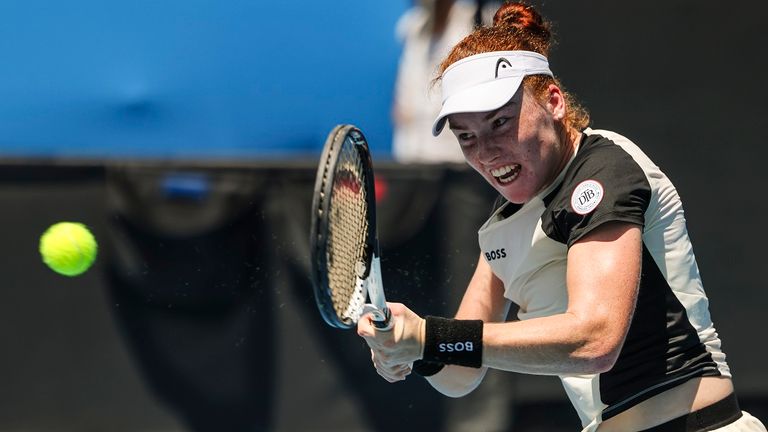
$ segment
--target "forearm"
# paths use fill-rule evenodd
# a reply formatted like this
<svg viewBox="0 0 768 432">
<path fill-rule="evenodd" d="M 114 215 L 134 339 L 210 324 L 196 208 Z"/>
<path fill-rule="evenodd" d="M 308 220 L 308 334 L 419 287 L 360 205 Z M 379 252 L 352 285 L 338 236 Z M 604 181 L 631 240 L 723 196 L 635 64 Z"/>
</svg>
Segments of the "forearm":
<svg viewBox="0 0 768 432">
<path fill-rule="evenodd" d="M 581 374 L 598 373 L 611 368 L 618 354 L 621 343 L 607 331 L 591 320 L 583 320 L 573 313 L 564 313 L 557 315 L 516 322 L 494 323 L 484 323 L 483 328 L 482 368 L 465 367 L 451 364 L 445 366 L 437 373 L 427 378 L 428 382 L 437 390 L 450 397 L 460 397 L 474 390 L 482 380 L 488 367 L 521 373 L 544 375 Z"/>
<path fill-rule="evenodd" d="M 485 323 L 483 331 L 483 366 L 521 373 L 544 375 L 580 374 L 597 373 L 610 369 L 618 354 L 624 335 L 617 336 L 606 329 L 600 327 L 599 322 L 581 319 L 577 315 L 567 313 L 521 321 L 498 323 Z"/>
<path fill-rule="evenodd" d="M 553 316 L 533 319 L 525 321 L 498 323 L 485 323 L 483 329 L 483 367 L 475 368 L 453 365 L 447 365 L 437 373 L 426 378 L 430 385 L 442 394 L 451 397 L 461 397 L 473 391 L 481 382 L 489 368 L 493 368 L 521 373 L 545 375 L 580 374 L 597 373 L 609 369 L 615 360 L 617 351 L 599 340 L 591 337 L 588 328 L 588 324 L 580 323 L 577 317 L 567 313 Z"/>
</svg>

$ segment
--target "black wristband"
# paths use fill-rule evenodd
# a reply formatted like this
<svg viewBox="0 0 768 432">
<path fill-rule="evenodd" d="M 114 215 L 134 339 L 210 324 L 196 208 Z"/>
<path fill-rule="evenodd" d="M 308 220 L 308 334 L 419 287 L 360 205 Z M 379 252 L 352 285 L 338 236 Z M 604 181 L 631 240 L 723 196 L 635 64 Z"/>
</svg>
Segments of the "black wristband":
<svg viewBox="0 0 768 432">
<path fill-rule="evenodd" d="M 425 341 L 423 360 L 430 362 L 446 364 L 452 364 L 478 368 L 482 366 L 482 346 L 483 324 L 482 320 L 465 320 L 449 319 L 431 316 L 426 316 Z"/>
<path fill-rule="evenodd" d="M 434 375 L 439 372 L 443 369 L 445 365 L 441 363 L 431 362 L 423 360 L 417 360 L 413 362 L 412 372 L 423 377 L 428 377 Z"/>
</svg>

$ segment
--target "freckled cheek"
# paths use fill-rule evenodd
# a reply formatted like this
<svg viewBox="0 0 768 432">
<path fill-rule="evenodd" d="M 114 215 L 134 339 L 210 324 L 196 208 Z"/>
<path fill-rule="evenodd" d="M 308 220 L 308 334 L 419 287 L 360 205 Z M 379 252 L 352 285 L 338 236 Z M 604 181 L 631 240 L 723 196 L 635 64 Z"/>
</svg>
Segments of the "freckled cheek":
<svg viewBox="0 0 768 432">
<path fill-rule="evenodd" d="M 466 161 L 471 165 L 475 164 L 474 163 L 475 158 L 471 149 L 469 149 L 460 146 L 460 149 Z"/>
<path fill-rule="evenodd" d="M 468 148 L 464 147 L 460 147 L 465 159 L 469 164 L 474 166 L 476 164 L 477 156 L 476 146 L 473 146 Z"/>
<path fill-rule="evenodd" d="M 481 164 L 477 163 L 474 159 L 466 159 L 468 164 L 476 171 L 480 174 L 484 176 L 488 175 L 487 174 L 482 167 Z"/>
<path fill-rule="evenodd" d="M 484 170 L 482 166 L 483 165 L 478 162 L 475 151 L 462 149 L 467 164 L 480 174 L 486 178 L 487 174 Z"/>
<path fill-rule="evenodd" d="M 491 137 L 491 141 L 496 144 L 502 146 L 514 146 L 519 140 L 518 130 L 512 126 L 509 126 L 506 130 L 500 131 L 496 133 Z"/>
</svg>

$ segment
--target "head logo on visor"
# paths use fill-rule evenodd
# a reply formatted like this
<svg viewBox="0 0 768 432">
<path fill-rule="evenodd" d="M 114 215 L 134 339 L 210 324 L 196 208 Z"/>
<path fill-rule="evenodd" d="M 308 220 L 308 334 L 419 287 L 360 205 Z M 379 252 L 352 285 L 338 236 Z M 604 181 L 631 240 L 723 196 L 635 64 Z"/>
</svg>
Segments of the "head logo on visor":
<svg viewBox="0 0 768 432">
<path fill-rule="evenodd" d="M 504 105 L 515 95 L 525 76 L 542 74 L 553 76 L 548 64 L 547 58 L 540 54 L 529 51 L 497 51 L 474 55 L 458 61 L 446 69 L 442 78 L 442 108 L 433 125 L 433 135 L 437 136 L 443 130 L 448 115 L 456 113 L 493 111 Z"/>
<path fill-rule="evenodd" d="M 500 69 L 504 69 L 509 68 L 511 69 L 512 65 L 508 59 L 501 57 L 503 58 L 499 58 L 496 65 L 495 78 L 498 78 Z"/>
</svg>

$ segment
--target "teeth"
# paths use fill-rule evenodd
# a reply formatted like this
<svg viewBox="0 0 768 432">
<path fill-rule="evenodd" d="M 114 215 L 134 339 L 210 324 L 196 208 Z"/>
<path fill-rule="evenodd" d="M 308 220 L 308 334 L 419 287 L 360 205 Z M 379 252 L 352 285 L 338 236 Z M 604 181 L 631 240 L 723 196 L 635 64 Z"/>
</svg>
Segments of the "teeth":
<svg viewBox="0 0 768 432">
<path fill-rule="evenodd" d="M 517 178 L 518 172 L 515 172 L 514 174 L 508 177 L 504 178 L 498 178 L 498 180 L 502 183 L 508 183 Z"/>
<path fill-rule="evenodd" d="M 511 171 L 514 167 L 511 165 L 503 167 L 497 169 L 493 169 L 491 170 L 491 174 L 496 177 L 499 177 Z"/>
<path fill-rule="evenodd" d="M 520 165 L 514 164 L 491 170 L 491 174 L 498 179 L 503 183 L 507 183 L 515 179 L 519 171 Z M 513 175 L 508 175 L 509 173 L 514 171 Z"/>
</svg>

